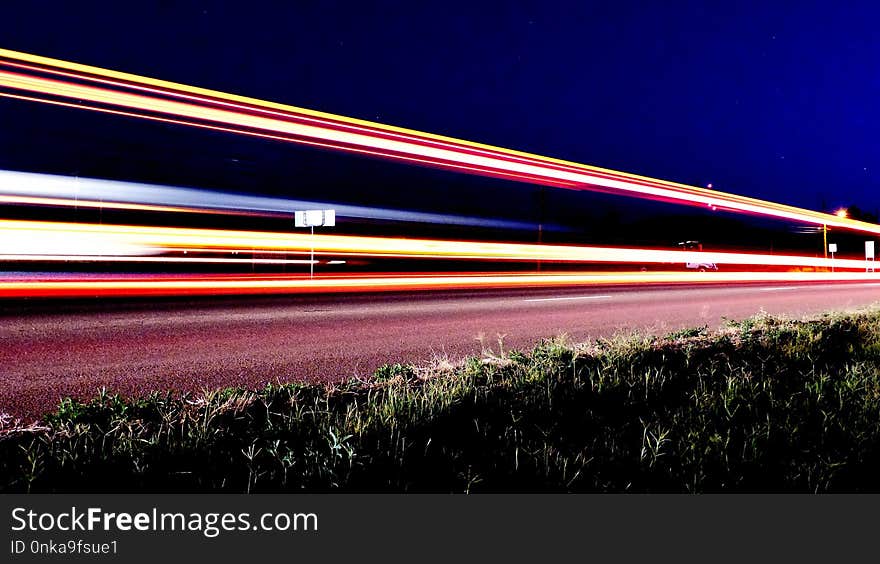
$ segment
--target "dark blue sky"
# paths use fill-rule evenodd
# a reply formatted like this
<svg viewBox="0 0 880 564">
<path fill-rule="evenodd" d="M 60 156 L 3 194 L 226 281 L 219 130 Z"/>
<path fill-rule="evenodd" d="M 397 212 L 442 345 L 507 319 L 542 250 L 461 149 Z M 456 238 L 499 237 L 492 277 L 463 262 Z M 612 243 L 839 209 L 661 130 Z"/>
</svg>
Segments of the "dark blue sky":
<svg viewBox="0 0 880 564">
<path fill-rule="evenodd" d="M 868 3 L 755 2 L 478 2 L 459 3 L 277 2 L 104 2 L 102 7 L 60 2 L 15 2 L 3 8 L 2 47 L 176 81 L 698 185 L 712 182 L 718 189 L 814 208 L 855 204 L 872 211 L 878 209 L 880 68 L 880 8 Z M 244 189 L 257 178 L 262 191 L 402 205 L 426 204 L 483 190 L 482 208 L 510 193 L 509 205 L 526 206 L 535 201 L 530 188 L 439 173 L 412 172 L 399 165 L 361 163 L 357 159 L 264 142 L 221 138 L 217 135 L 0 100 L 0 166 Z M 609 200 L 587 194 L 568 196 L 563 205 L 602 206 Z M 352 196 L 368 174 L 372 181 L 371 196 Z M 414 197 L 413 184 L 428 187 Z"/>
</svg>

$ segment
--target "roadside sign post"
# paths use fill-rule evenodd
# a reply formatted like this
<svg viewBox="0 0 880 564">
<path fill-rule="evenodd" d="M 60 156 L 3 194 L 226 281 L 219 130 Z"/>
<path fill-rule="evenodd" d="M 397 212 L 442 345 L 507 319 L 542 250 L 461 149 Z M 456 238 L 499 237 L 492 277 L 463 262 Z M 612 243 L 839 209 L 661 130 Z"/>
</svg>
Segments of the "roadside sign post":
<svg viewBox="0 0 880 564">
<path fill-rule="evenodd" d="M 326 227 L 335 226 L 335 210 L 330 209 L 326 210 L 313 210 L 295 211 L 295 227 L 309 227 L 311 231 L 310 274 L 310 279 L 314 278 L 314 229 L 317 225 Z"/>
<path fill-rule="evenodd" d="M 875 246 L 874 241 L 865 241 L 866 272 L 875 272 L 875 266 L 874 268 L 875 258 Z"/>
<path fill-rule="evenodd" d="M 823 224 L 823 244 L 824 258 L 828 259 L 827 258 L 828 251 L 827 234 L 827 224 Z"/>
<path fill-rule="evenodd" d="M 828 250 L 831 255 L 831 261 L 832 259 L 831 267 L 831 271 L 833 274 L 834 270 L 834 255 L 837 251 L 837 244 L 831 242 L 828 246 Z"/>
</svg>

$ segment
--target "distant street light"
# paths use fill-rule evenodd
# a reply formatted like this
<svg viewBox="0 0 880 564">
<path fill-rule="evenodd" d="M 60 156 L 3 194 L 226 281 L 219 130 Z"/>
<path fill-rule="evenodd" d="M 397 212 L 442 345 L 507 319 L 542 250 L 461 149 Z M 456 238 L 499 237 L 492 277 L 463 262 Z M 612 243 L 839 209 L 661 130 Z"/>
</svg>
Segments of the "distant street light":
<svg viewBox="0 0 880 564">
<path fill-rule="evenodd" d="M 848 210 L 845 208 L 839 208 L 835 213 L 836 216 L 842 218 L 847 218 L 848 216 Z"/>
</svg>

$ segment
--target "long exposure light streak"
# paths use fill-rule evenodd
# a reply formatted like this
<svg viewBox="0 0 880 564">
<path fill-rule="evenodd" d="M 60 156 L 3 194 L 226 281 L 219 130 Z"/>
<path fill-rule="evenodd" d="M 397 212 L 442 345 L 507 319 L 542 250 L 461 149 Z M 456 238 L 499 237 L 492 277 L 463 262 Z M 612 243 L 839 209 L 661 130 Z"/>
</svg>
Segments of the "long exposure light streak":
<svg viewBox="0 0 880 564">
<path fill-rule="evenodd" d="M 128 297 L 195 295 L 221 295 L 356 292 L 374 292 L 485 288 L 556 287 L 577 285 L 692 284 L 767 282 L 781 283 L 800 282 L 876 282 L 877 278 L 871 273 L 726 272 L 713 274 L 680 272 L 658 272 L 654 273 L 612 273 L 500 274 L 480 273 L 408 276 L 382 275 L 370 277 L 329 277 L 311 280 L 307 278 L 286 276 L 218 276 L 192 275 L 172 277 L 142 275 L 136 276 L 93 278 L 62 277 L 55 275 L 39 278 L 0 278 L 0 298 L 23 298 Z"/>
<path fill-rule="evenodd" d="M 7 249 L 6 256 L 13 260 L 16 255 L 28 256 L 30 261 L 36 256 L 61 257 L 65 260 L 76 260 L 76 256 L 142 256 L 173 252 L 209 252 L 224 251 L 246 253 L 279 251 L 304 254 L 313 251 L 318 254 L 326 255 L 504 261 L 547 261 L 591 263 L 663 263 L 710 262 L 729 265 L 787 266 L 818 268 L 865 269 L 865 261 L 841 258 L 828 259 L 795 255 L 693 251 L 613 247 L 511 243 L 339 235 L 120 225 L 0 220 L 0 248 Z"/>
<path fill-rule="evenodd" d="M 198 264 L 253 264 L 276 265 L 295 264 L 306 265 L 320 262 L 319 261 L 306 259 L 290 259 L 256 258 L 252 257 L 244 258 L 200 257 L 166 257 L 132 256 L 84 255 L 22 255 L 0 254 L 0 261 L 53 262 L 92 262 L 125 263 Z M 334 261 L 343 263 L 345 261 Z"/>
<path fill-rule="evenodd" d="M 172 212 L 211 213 L 242 215 L 288 216 L 292 219 L 295 210 L 335 208 L 337 217 L 424 223 L 435 223 L 508 229 L 534 229 L 534 224 L 513 221 L 396 209 L 361 206 L 232 193 L 212 190 L 59 175 L 0 170 L 0 203 L 49 206 Z"/>
<path fill-rule="evenodd" d="M 351 152 L 456 170 L 463 172 L 571 188 L 577 187 L 577 182 L 528 172 L 530 167 L 525 170 L 508 170 L 487 166 L 490 160 L 481 158 L 475 163 L 468 163 L 468 159 L 455 161 L 455 152 L 443 150 L 421 150 L 409 151 L 409 145 L 395 141 L 385 141 L 360 134 L 353 134 L 303 125 L 192 105 L 135 95 L 114 96 L 114 92 L 76 85 L 71 86 L 44 79 L 34 79 L 0 71 L 0 85 L 85 100 L 89 100 L 172 115 L 204 120 L 208 123 L 162 118 L 155 115 L 116 111 L 78 103 L 74 104 L 32 97 L 28 100 L 148 119 L 218 130 Z M 220 127 L 211 123 L 228 124 L 232 128 Z M 19 97 L 1 92 L 0 96 Z M 268 135 L 268 130 L 282 135 Z"/>
<path fill-rule="evenodd" d="M 148 114 L 134 114 L 152 119 L 167 119 L 158 116 L 177 116 L 196 121 L 186 124 L 212 128 L 229 126 L 238 133 L 279 135 L 286 140 L 369 154 L 432 166 L 451 167 L 470 173 L 504 177 L 580 189 L 604 189 L 635 196 L 683 203 L 880 234 L 880 226 L 856 220 L 742 196 L 629 174 L 497 147 L 395 127 L 114 71 L 12 51 L 0 49 L 0 64 L 15 71 L 0 71 L 0 85 L 19 92 L 24 91 L 76 101 L 71 103 L 49 98 L 37 100 L 79 106 L 85 101 L 112 107 L 134 109 Z M 0 95 L 21 96 L 3 91 Z M 109 108 L 91 106 L 103 112 Z"/>
</svg>

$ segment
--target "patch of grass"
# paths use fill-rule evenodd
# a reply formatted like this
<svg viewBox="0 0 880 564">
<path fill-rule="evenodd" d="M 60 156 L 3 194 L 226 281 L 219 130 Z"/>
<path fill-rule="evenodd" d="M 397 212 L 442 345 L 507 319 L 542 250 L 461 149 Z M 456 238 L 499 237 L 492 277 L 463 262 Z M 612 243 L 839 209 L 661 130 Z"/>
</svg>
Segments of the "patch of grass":
<svg viewBox="0 0 880 564">
<path fill-rule="evenodd" d="M 667 334 L 667 339 L 673 340 L 694 338 L 704 336 L 708 334 L 708 326 L 705 325 L 697 328 L 687 328 Z"/>
<path fill-rule="evenodd" d="M 416 378 L 416 368 L 410 365 L 396 363 L 394 364 L 387 364 L 380 367 L 376 370 L 373 376 L 375 380 L 382 381 L 386 381 L 396 379 L 411 380 Z"/>
<path fill-rule="evenodd" d="M 662 338 L 629 336 L 578 346 L 563 338 L 541 342 L 532 351 L 505 351 L 499 335 L 498 351 L 452 365 L 446 358 L 426 368 L 399 364 L 383 366 L 371 380 L 353 380 L 334 385 L 296 383 L 268 386 L 260 390 L 224 389 L 187 397 L 159 393 L 133 401 L 105 391 L 89 402 L 66 400 L 38 426 L 23 427 L 0 416 L 0 488 L 5 491 L 224 491 L 233 492 L 322 491 L 545 492 L 880 491 L 880 313 L 869 311 L 796 321 L 762 315 L 711 333 L 704 328 L 682 330 Z"/>
</svg>

